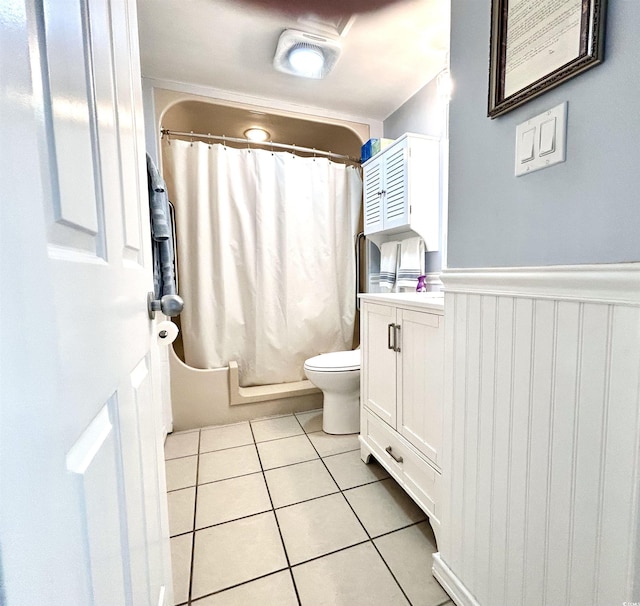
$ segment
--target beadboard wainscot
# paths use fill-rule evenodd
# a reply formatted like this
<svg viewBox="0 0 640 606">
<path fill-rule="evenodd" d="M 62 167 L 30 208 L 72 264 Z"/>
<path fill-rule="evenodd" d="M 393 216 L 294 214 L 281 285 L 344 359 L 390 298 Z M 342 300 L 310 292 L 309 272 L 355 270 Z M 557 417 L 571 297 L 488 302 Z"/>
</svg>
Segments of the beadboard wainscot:
<svg viewBox="0 0 640 606">
<path fill-rule="evenodd" d="M 443 274 L 446 307 L 444 427 L 439 554 L 434 555 L 433 573 L 459 606 L 618 605 L 640 603 L 640 263 L 493 269 L 447 269 Z"/>
</svg>

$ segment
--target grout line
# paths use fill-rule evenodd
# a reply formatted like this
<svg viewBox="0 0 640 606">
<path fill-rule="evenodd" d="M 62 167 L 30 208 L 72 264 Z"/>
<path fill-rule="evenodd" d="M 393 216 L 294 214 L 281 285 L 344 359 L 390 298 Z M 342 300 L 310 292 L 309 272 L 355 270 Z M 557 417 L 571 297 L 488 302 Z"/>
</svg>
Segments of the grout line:
<svg viewBox="0 0 640 606">
<path fill-rule="evenodd" d="M 306 434 L 303 430 L 302 433 L 298 433 L 287 435 L 265 439 L 262 439 L 258 441 L 256 440 L 255 444 L 261 444 L 265 443 L 274 442 L 285 439 L 297 437 L 302 435 L 306 435 Z M 253 432 L 253 427 L 252 430 Z"/>
<path fill-rule="evenodd" d="M 242 444 L 237 444 L 233 446 L 229 446 L 225 448 L 219 448 L 211 450 L 205 450 L 201 451 L 198 453 L 199 455 L 216 453 L 217 452 L 222 452 L 236 448 L 240 448 L 253 445 L 253 443 L 246 443 Z"/>
<path fill-rule="evenodd" d="M 164 459 L 165 463 L 171 461 L 183 459 L 193 457 L 198 455 L 198 453 L 195 453 L 191 454 L 183 455 L 167 458 Z"/>
<path fill-rule="evenodd" d="M 297 586 L 291 568 L 291 564 L 282 533 L 277 515 L 276 515 L 271 494 L 260 455 L 259 450 L 255 441 L 255 436 L 253 432 L 253 427 L 250 423 L 250 428 L 254 441 L 254 445 L 258 458 L 263 478 L 271 505 L 271 510 L 276 523 L 287 565 L 291 579 L 298 604 L 298 606 L 302 606 Z"/>
<path fill-rule="evenodd" d="M 323 558 L 329 556 L 351 549 L 358 546 L 364 545 L 370 542 L 370 539 L 365 539 L 352 544 L 336 549 L 332 551 L 315 556 L 292 565 L 291 568 L 299 567 L 309 563 Z"/>
<path fill-rule="evenodd" d="M 287 567 L 282 568 L 250 579 L 210 593 L 205 594 L 196 598 L 195 603 L 194 601 L 193 606 L 197 606 L 197 602 L 205 599 L 248 584 L 289 570 L 291 569 Z M 175 606 L 191 606 L 192 603 L 189 603 L 189 605 L 185 602 Z"/>
<path fill-rule="evenodd" d="M 380 552 L 369 532 L 351 504 L 344 493 L 343 489 L 340 489 L 340 493 L 362 527 L 368 539 L 393 578 L 401 592 L 410 606 L 412 605 L 411 601 L 393 572 Z M 318 454 L 323 464 L 330 475 L 336 484 L 340 488 L 336 480 L 321 456 Z M 312 446 L 315 448 L 312 441 Z"/>
<path fill-rule="evenodd" d="M 188 604 L 191 604 L 192 598 L 192 590 L 194 569 L 195 551 L 195 544 L 196 530 L 195 532 L 198 494 L 199 459 L 199 455 L 198 453 L 196 463 L 196 475 L 195 492 L 193 518 L 193 525 L 191 555 L 190 569 L 188 593 Z M 198 435 L 198 451 L 199 453 L 201 434 L 199 430 Z"/>
<path fill-rule="evenodd" d="M 259 452 L 251 422 L 249 424 L 254 443 L 232 447 L 236 448 L 253 445 L 256 451 L 260 465 L 260 471 L 208 482 L 201 485 L 221 482 L 227 480 L 261 473 L 263 477 L 271 505 L 271 509 L 197 529 L 196 528 L 196 520 L 199 472 L 199 455 L 208 453 L 200 453 L 201 432 L 199 435 L 198 451 L 196 465 L 196 485 L 172 490 L 166 492 L 174 492 L 191 488 L 195 489 L 193 531 L 178 534 L 173 537 L 183 536 L 187 534 L 192 534 L 192 545 L 188 600 L 176 606 L 190 606 L 193 600 L 192 590 L 195 554 L 195 535 L 197 531 L 264 514 L 268 511 L 272 511 L 275 519 L 287 563 L 287 567 L 248 580 L 206 595 L 198 596 L 197 600 L 211 596 L 287 570 L 289 572 L 299 606 L 301 606 L 301 601 L 293 572 L 293 568 L 367 543 L 371 543 L 407 601 L 411 605 L 409 598 L 398 580 L 379 550 L 374 541 L 375 540 L 420 524 L 428 520 L 428 515 L 423 519 L 372 537 L 367 530 L 349 501 L 346 497 L 345 492 L 366 486 L 374 483 L 393 479 L 392 477 L 380 478 L 351 487 L 342 489 L 329 469 L 324 459 L 348 453 L 353 451 L 346 451 L 339 453 L 332 453 L 322 457 L 310 438 L 308 433 L 302 428 L 304 433 L 266 441 L 274 441 L 288 437 L 295 437 L 299 435 L 305 435 L 311 444 L 323 465 L 336 485 L 338 491 L 275 508 L 265 472 L 301 464 L 317 460 L 316 458 L 305 461 L 296 462 L 265 470 Z M 356 543 L 309 559 L 292 565 L 289 558 L 276 511 L 285 508 L 330 496 L 338 493 L 342 495 L 366 534 L 367 539 Z M 451 600 L 447 599 L 437 606 L 445 606 Z M 298 423 L 302 427 L 300 420 L 296 415 L 292 414 Z M 323 433 L 322 430 L 310 433 Z M 375 464 L 380 465 L 377 459 Z"/>
</svg>

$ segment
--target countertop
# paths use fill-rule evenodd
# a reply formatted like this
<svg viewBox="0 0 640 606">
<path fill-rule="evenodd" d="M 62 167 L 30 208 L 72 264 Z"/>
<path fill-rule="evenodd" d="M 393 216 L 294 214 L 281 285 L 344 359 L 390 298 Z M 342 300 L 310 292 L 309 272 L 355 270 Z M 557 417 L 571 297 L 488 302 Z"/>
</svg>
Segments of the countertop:
<svg viewBox="0 0 640 606">
<path fill-rule="evenodd" d="M 399 305 L 408 305 L 412 307 L 424 308 L 437 311 L 444 312 L 444 293 L 440 292 L 409 292 L 405 293 L 363 293 L 358 295 L 360 299 L 374 303 L 387 303 Z"/>
</svg>

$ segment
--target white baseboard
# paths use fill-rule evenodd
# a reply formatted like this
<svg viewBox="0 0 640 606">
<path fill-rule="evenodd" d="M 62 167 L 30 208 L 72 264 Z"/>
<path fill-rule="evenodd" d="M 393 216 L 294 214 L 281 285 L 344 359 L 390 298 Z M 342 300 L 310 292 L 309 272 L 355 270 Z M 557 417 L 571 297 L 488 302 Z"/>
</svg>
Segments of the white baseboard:
<svg viewBox="0 0 640 606">
<path fill-rule="evenodd" d="M 438 552 L 433 555 L 433 564 L 432 571 L 433 575 L 451 598 L 457 606 L 481 606 L 452 571 L 444 562 Z"/>
</svg>

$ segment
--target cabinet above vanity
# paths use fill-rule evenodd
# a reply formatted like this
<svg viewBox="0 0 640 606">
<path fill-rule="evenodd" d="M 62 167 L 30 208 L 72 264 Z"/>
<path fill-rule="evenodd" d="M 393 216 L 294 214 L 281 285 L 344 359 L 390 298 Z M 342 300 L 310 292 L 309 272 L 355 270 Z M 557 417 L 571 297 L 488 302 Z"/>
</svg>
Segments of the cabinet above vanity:
<svg viewBox="0 0 640 606">
<path fill-rule="evenodd" d="M 424 240 L 427 251 L 437 251 L 440 247 L 440 141 L 436 138 L 414 134 L 406 134 L 363 164 L 364 218 L 364 233 L 377 244 L 385 235 L 402 233 L 410 231 L 419 234 Z"/>
</svg>

